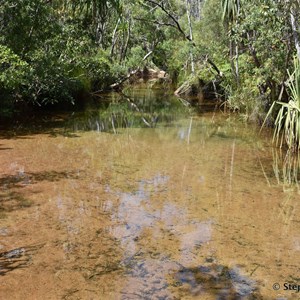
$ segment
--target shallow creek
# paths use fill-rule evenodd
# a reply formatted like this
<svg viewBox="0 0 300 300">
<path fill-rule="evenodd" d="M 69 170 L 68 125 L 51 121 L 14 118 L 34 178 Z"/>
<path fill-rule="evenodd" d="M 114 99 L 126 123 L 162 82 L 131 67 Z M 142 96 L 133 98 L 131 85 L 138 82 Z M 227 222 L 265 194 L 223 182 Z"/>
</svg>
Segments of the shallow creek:
<svg viewBox="0 0 300 300">
<path fill-rule="evenodd" d="M 120 101 L 115 98 L 104 108 L 66 116 L 57 114 L 42 120 L 11 127 L 0 131 L 0 299 L 239 299 L 299 299 L 299 292 L 284 289 L 284 283 L 300 284 L 300 234 L 299 193 L 297 181 L 298 160 L 288 161 L 282 154 L 271 147 L 271 141 L 267 133 L 259 134 L 259 129 L 240 122 L 236 116 L 213 112 L 194 113 L 179 100 L 167 95 L 162 91 L 140 91 Z M 279 290 L 272 289 L 275 282 L 280 284 Z"/>
</svg>

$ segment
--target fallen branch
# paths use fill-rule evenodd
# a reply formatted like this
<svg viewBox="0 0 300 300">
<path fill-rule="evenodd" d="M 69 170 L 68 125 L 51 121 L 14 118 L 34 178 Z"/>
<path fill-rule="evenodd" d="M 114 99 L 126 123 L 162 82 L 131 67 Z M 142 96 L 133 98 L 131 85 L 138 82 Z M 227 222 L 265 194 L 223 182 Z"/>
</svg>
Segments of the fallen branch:
<svg viewBox="0 0 300 300">
<path fill-rule="evenodd" d="M 132 77 L 141 70 L 139 69 L 141 68 L 139 68 L 135 70 L 130 72 L 128 75 L 122 78 L 118 81 L 116 83 L 112 84 L 108 87 L 110 87 L 110 89 L 114 89 L 118 87 L 124 82 Z"/>
<path fill-rule="evenodd" d="M 144 57 L 142 61 L 144 61 L 153 53 L 152 49 L 151 51 L 147 53 Z"/>
<path fill-rule="evenodd" d="M 140 68 L 136 68 L 138 69 L 132 71 L 124 77 L 119 80 L 116 82 L 110 85 L 109 86 L 106 90 L 112 90 L 116 89 L 123 83 L 127 80 L 129 79 L 140 71 L 141 71 Z M 98 94 L 105 91 L 103 90 L 105 89 L 101 89 L 91 93 L 93 95 Z"/>
</svg>

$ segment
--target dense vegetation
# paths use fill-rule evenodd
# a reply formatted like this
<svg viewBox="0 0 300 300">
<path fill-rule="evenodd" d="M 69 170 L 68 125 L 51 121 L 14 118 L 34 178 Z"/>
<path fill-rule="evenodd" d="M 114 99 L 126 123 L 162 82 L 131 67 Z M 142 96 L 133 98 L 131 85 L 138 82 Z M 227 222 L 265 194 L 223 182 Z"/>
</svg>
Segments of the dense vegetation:
<svg viewBox="0 0 300 300">
<path fill-rule="evenodd" d="M 294 56 L 300 58 L 299 34 L 300 4 L 298 0 L 131 0 L 2 0 L 0 8 L 0 81 L 1 111 L 10 110 L 17 105 L 31 104 L 40 105 L 59 102 L 75 102 L 83 93 L 103 89 L 136 68 L 146 66 L 157 67 L 168 72 L 173 80 L 178 85 L 187 79 L 196 78 L 206 81 L 217 79 L 221 82 L 227 103 L 231 108 L 239 111 L 249 118 L 262 120 L 268 110 L 275 101 L 288 102 L 291 96 L 290 81 L 295 80 L 294 67 Z"/>
</svg>

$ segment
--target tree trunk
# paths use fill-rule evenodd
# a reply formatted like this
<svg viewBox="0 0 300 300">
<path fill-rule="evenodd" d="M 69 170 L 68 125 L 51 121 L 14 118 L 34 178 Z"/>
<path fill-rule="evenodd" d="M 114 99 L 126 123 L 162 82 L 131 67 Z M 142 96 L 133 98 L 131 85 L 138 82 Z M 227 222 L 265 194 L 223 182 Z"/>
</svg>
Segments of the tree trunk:
<svg viewBox="0 0 300 300">
<path fill-rule="evenodd" d="M 299 37 L 297 29 L 300 29 L 300 28 L 296 28 L 299 27 L 295 18 L 295 15 L 297 15 L 295 9 L 291 5 L 290 18 L 291 24 L 293 35 L 295 46 L 296 47 L 298 60 L 300 61 L 300 46 Z"/>
<path fill-rule="evenodd" d="M 235 74 L 237 86 L 239 86 L 240 81 L 239 78 L 239 48 L 237 42 L 235 45 Z"/>
<path fill-rule="evenodd" d="M 112 58 L 114 53 L 114 49 L 117 39 L 116 35 L 118 26 L 119 26 L 120 20 L 120 18 L 119 18 L 113 32 L 112 40 L 112 44 L 110 53 L 110 57 Z"/>
<path fill-rule="evenodd" d="M 129 19 L 128 21 L 127 34 L 125 43 L 123 47 L 122 46 L 122 50 L 120 58 L 120 62 L 121 62 L 125 59 L 127 51 L 130 38 L 131 30 L 131 20 Z"/>
<path fill-rule="evenodd" d="M 229 43 L 229 47 L 230 63 L 232 72 L 234 76 L 235 78 L 236 76 L 235 70 L 234 55 L 234 44 L 232 40 L 230 39 Z"/>
<path fill-rule="evenodd" d="M 186 0 L 186 9 L 188 21 L 189 29 L 189 34 L 190 40 L 192 43 L 193 39 L 193 36 L 191 20 L 190 13 L 189 0 Z M 191 67 L 192 74 L 193 73 L 195 72 L 194 61 L 193 54 L 190 50 Z"/>
<path fill-rule="evenodd" d="M 239 86 L 239 47 L 238 42 L 235 42 L 235 73 L 237 86 Z M 237 17 L 236 24 L 238 24 L 238 19 L 240 12 L 240 0 L 237 0 Z"/>
</svg>

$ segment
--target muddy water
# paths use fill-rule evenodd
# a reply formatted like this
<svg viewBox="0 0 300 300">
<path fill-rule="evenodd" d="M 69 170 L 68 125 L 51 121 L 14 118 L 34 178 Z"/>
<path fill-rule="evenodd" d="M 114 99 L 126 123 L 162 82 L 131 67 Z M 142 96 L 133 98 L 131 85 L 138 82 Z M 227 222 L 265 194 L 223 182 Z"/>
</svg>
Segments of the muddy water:
<svg viewBox="0 0 300 300">
<path fill-rule="evenodd" d="M 101 111 L 90 111 L 83 116 L 53 116 L 54 124 L 47 127 L 49 120 L 33 127 L 1 132 L 0 149 L 0 299 L 298 299 L 300 294 L 290 290 L 283 290 L 283 283 L 300 284 L 300 235 L 299 194 L 295 169 L 288 168 L 280 153 L 274 152 L 267 137 L 259 137 L 257 129 L 243 124 L 234 116 L 212 113 L 193 114 L 175 100 L 165 99 L 165 104 L 152 110 L 138 110 L 128 101 L 134 112 L 131 117 L 117 114 L 110 106 Z M 146 97 L 130 99 L 138 106 Z M 274 292 L 274 282 L 282 286 Z M 179 115 L 179 106 L 185 113 Z"/>
</svg>

